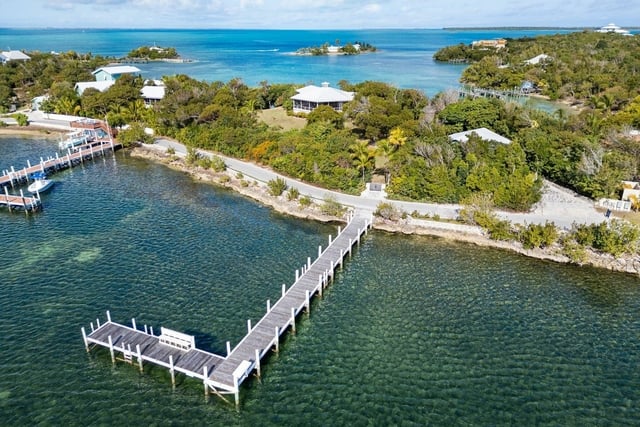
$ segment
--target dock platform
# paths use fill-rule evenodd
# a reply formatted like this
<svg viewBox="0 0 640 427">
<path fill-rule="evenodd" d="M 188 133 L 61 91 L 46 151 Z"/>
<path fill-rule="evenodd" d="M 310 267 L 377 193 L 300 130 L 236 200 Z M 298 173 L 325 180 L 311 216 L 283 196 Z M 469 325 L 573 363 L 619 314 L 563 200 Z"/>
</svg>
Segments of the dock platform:
<svg viewBox="0 0 640 427">
<path fill-rule="evenodd" d="M 312 298 L 323 293 L 324 288 L 333 280 L 335 270 L 343 265 L 345 257 L 350 256 L 354 247 L 371 226 L 373 217 L 370 212 L 351 212 L 345 229 L 340 228 L 334 240 L 330 235 L 328 245 L 324 250 L 318 246 L 318 256 L 313 263 L 310 256 L 302 267 L 296 270 L 296 281 L 288 288 L 283 284 L 281 297 L 272 305 L 268 299 L 265 314 L 254 326 L 249 318 L 247 322 L 247 334 L 233 349 L 227 341 L 227 353 L 224 357 L 197 349 L 192 336 L 163 328 L 157 337 L 146 325 L 143 332 L 138 329 L 133 318 L 131 327 L 112 322 L 109 311 L 105 324 L 96 319 L 97 327 L 91 324 L 91 332 L 87 334 L 84 327 L 81 329 L 86 349 L 90 352 L 91 344 L 109 348 L 114 364 L 116 351 L 122 353 L 124 360 L 134 364 L 134 357 L 142 370 L 144 361 L 170 369 L 173 383 L 175 371 L 203 381 L 205 393 L 211 391 L 220 396 L 231 394 L 235 395 L 235 404 L 239 405 L 239 387 L 252 372 L 261 377 L 261 359 L 273 349 L 279 350 L 280 337 L 289 329 L 295 332 L 297 316 L 304 310 L 309 311 Z"/>
</svg>

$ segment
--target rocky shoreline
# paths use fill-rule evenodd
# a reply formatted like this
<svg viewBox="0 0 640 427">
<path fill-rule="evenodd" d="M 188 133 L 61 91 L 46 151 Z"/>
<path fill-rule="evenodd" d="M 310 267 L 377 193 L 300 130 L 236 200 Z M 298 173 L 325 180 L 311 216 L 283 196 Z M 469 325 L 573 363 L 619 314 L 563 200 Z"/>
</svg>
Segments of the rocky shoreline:
<svg viewBox="0 0 640 427">
<path fill-rule="evenodd" d="M 344 218 L 324 214 L 317 203 L 302 207 L 298 200 L 287 200 L 285 194 L 277 197 L 269 195 L 266 184 L 246 178 L 231 171 L 217 172 L 199 167 L 187 165 L 183 158 L 158 149 L 145 146 L 138 146 L 131 149 L 130 156 L 143 158 L 161 163 L 171 168 L 191 175 L 194 179 L 212 183 L 230 189 L 272 208 L 276 211 L 293 217 L 327 223 L 336 222 L 344 222 Z M 462 226 L 455 227 L 446 223 L 430 220 L 412 221 L 408 219 L 392 221 L 374 217 L 373 228 L 381 231 L 411 235 L 423 235 L 472 244 L 483 247 L 491 247 L 511 251 L 528 257 L 560 263 L 573 263 L 568 257 L 562 254 L 559 244 L 543 249 L 525 249 L 519 242 L 491 240 L 480 227 Z M 626 256 L 616 258 L 610 255 L 587 251 L 587 261 L 579 265 L 588 266 L 637 275 L 640 275 L 640 257 Z"/>
</svg>

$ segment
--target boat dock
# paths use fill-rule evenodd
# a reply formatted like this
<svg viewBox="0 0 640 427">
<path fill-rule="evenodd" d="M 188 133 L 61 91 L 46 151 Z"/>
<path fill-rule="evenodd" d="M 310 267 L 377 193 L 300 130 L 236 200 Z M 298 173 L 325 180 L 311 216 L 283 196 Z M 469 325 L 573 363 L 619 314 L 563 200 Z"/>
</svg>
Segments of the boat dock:
<svg viewBox="0 0 640 427">
<path fill-rule="evenodd" d="M 0 206 L 7 206 L 10 210 L 15 209 L 22 209 L 26 212 L 32 212 L 41 208 L 40 196 L 37 194 L 33 196 L 25 196 L 21 188 L 20 195 L 9 194 L 9 187 L 14 189 L 16 185 L 28 184 L 33 173 L 41 172 L 46 174 L 50 174 L 65 169 L 73 167 L 102 155 L 109 151 L 114 151 L 121 146 L 119 143 L 115 143 L 112 139 L 94 141 L 90 143 L 67 150 L 67 154 L 60 156 L 57 152 L 54 157 L 49 157 L 45 159 L 41 158 L 39 163 L 33 165 L 27 160 L 27 166 L 16 170 L 13 166 L 8 170 L 4 170 L 0 172 L 0 186 L 2 189 L 0 196 Z"/>
<path fill-rule="evenodd" d="M 483 88 L 473 87 L 460 87 L 458 90 L 458 95 L 460 99 L 468 97 L 473 98 L 481 97 L 488 98 L 496 98 L 505 101 L 518 101 L 528 97 L 525 93 L 517 89 L 509 90 L 500 90 Z"/>
<path fill-rule="evenodd" d="M 114 364 L 116 360 L 116 352 L 121 353 L 122 359 L 130 363 L 137 362 L 142 371 L 144 361 L 170 369 L 172 381 L 175 385 L 175 371 L 202 380 L 206 394 L 212 392 L 220 396 L 234 394 L 236 407 L 239 403 L 239 387 L 252 372 L 261 377 L 261 359 L 273 349 L 279 350 L 280 337 L 289 327 L 294 333 L 296 328 L 296 317 L 304 310 L 309 311 L 312 298 L 317 295 L 322 296 L 324 288 L 333 280 L 335 270 L 343 265 L 346 256 L 350 256 L 354 247 L 371 226 L 372 218 L 369 212 L 356 212 L 349 215 L 347 226 L 343 229 L 339 228 L 335 239 L 329 236 L 328 246 L 324 250 L 318 246 L 318 257 L 312 262 L 311 257 L 307 258 L 305 265 L 296 270 L 294 283 L 288 288 L 283 283 L 281 297 L 273 304 L 267 299 L 265 315 L 253 325 L 250 318 L 247 322 L 247 334 L 233 349 L 228 341 L 225 357 L 196 349 L 194 337 L 162 327 L 159 335 L 155 335 L 152 328 L 145 326 L 141 331 L 133 318 L 131 327 L 113 322 L 108 311 L 105 324 L 96 319 L 96 325 L 91 323 L 91 332 L 87 334 L 85 328 L 81 328 L 84 343 L 88 353 L 94 344 L 109 349 Z"/>
</svg>

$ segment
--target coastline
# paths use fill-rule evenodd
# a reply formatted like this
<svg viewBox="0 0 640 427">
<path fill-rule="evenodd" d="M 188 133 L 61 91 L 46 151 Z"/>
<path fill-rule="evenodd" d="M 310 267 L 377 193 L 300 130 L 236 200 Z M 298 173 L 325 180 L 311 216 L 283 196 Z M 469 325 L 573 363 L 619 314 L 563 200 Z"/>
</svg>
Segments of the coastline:
<svg viewBox="0 0 640 427">
<path fill-rule="evenodd" d="M 396 234 L 430 236 L 436 238 L 505 250 L 539 260 L 593 267 L 627 274 L 640 275 L 640 259 L 629 256 L 616 257 L 587 250 L 587 260 L 579 264 L 572 262 L 571 259 L 561 253 L 561 247 L 557 244 L 551 247 L 542 249 L 525 249 L 520 242 L 492 240 L 479 226 L 465 226 L 430 220 L 413 220 L 409 219 L 393 221 L 374 216 L 373 229 Z M 167 153 L 164 148 L 151 145 L 145 146 L 139 145 L 128 150 L 131 156 L 161 163 L 173 169 L 188 174 L 197 180 L 211 183 L 234 191 L 272 208 L 277 212 L 297 218 L 327 223 L 344 222 L 345 218 L 323 214 L 315 202 L 308 207 L 301 207 L 297 200 L 289 201 L 284 194 L 277 197 L 269 195 L 266 184 L 239 176 L 233 171 L 216 172 L 196 166 L 188 166 L 180 156 Z"/>
</svg>

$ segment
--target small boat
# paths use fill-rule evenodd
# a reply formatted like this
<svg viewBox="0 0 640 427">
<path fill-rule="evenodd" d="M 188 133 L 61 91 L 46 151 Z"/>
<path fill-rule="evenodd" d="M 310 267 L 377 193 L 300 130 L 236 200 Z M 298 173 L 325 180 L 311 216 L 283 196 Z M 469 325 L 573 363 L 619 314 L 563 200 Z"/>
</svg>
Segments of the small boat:
<svg viewBox="0 0 640 427">
<path fill-rule="evenodd" d="M 31 175 L 31 176 L 34 181 L 28 187 L 28 191 L 32 193 L 37 194 L 45 192 L 50 189 L 54 185 L 54 181 L 48 179 L 46 175 L 42 172 L 37 172 Z"/>
</svg>

